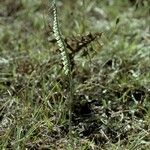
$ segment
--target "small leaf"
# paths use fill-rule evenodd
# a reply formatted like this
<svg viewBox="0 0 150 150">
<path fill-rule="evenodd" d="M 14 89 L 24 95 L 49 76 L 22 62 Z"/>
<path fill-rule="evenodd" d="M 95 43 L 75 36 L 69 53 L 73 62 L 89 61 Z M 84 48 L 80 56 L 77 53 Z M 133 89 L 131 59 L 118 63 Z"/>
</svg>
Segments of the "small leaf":
<svg viewBox="0 0 150 150">
<path fill-rule="evenodd" d="M 116 20 L 116 25 L 120 22 L 120 18 L 118 17 Z"/>
</svg>

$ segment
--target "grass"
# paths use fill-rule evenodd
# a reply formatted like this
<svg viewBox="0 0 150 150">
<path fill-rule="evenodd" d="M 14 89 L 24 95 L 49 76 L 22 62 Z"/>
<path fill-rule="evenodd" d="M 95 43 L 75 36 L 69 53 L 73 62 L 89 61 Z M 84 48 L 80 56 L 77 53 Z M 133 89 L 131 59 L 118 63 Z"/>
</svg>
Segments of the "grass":
<svg viewBox="0 0 150 150">
<path fill-rule="evenodd" d="M 144 0 L 138 7 L 128 1 L 113 0 L 111 1 L 98 1 L 91 2 L 90 0 L 84 1 L 65 1 L 58 2 L 58 13 L 64 37 L 71 38 L 78 35 L 83 36 L 90 32 L 93 34 L 96 32 L 103 32 L 102 37 L 97 39 L 89 44 L 77 53 L 73 54 L 74 60 L 73 80 L 74 86 L 74 102 L 72 108 L 72 125 L 73 135 L 72 139 L 73 143 L 72 147 L 68 146 L 69 139 L 68 132 L 69 122 L 67 97 L 68 91 L 68 81 L 62 70 L 61 56 L 57 49 L 57 45 L 52 43 L 53 35 L 48 25 L 52 18 L 49 14 L 49 4 L 47 0 L 40 1 L 18 0 L 13 1 L 8 0 L 1 2 L 0 11 L 0 109 L 0 150 L 11 149 L 17 150 L 28 149 L 75 149 L 86 150 L 90 149 L 118 150 L 122 149 L 127 150 L 146 150 L 150 149 L 150 85 L 150 55 L 149 12 L 148 1 Z"/>
</svg>

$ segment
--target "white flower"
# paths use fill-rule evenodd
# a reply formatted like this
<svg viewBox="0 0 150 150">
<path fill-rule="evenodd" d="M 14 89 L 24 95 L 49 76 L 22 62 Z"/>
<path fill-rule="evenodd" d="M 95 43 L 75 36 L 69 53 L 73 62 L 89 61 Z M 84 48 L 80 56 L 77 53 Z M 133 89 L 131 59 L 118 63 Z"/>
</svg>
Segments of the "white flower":
<svg viewBox="0 0 150 150">
<path fill-rule="evenodd" d="M 61 52 L 62 61 L 64 68 L 63 66 L 65 74 L 68 75 L 69 71 L 69 60 L 65 45 L 64 46 L 64 42 L 61 36 L 61 34 L 59 30 L 59 27 L 57 17 L 57 12 L 56 8 L 57 9 L 56 7 L 55 0 L 53 0 L 53 5 L 54 3 L 53 10 L 53 18 L 54 16 L 53 25 L 53 29 L 54 35 L 58 45 L 59 49 Z"/>
</svg>

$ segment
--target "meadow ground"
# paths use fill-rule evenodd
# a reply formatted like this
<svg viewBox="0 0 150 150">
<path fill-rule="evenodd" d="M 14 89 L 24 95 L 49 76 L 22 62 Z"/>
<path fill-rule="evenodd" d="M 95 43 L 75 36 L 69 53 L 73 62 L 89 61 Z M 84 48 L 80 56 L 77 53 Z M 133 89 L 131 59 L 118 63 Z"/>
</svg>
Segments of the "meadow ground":
<svg viewBox="0 0 150 150">
<path fill-rule="evenodd" d="M 80 150 L 150 150 L 150 29 L 149 25 L 150 19 L 150 12 L 148 0 L 139 1 L 129 0 L 97 0 L 93 1 L 89 0 L 73 0 L 69 1 L 65 0 L 57 1 L 59 22 L 65 41 L 70 41 L 73 50 L 69 52 L 72 57 L 73 69 L 73 75 L 74 97 L 72 109 L 72 128 L 73 132 L 72 139 L 73 145 L 69 146 L 68 125 L 69 127 L 67 98 L 68 88 L 68 80 L 65 75 L 62 66 L 61 57 L 54 39 L 51 26 L 53 17 L 51 11 L 51 4 L 46 0 L 6 0 L 0 2 L 0 149 L 3 150 L 34 150 L 39 149 L 44 150 L 69 150 L 73 149 Z M 82 49 L 73 48 L 76 43 L 81 43 L 88 38 L 87 34 L 95 35 L 103 33 L 101 37 L 97 36 L 97 38 L 88 44 L 85 44 Z"/>
</svg>

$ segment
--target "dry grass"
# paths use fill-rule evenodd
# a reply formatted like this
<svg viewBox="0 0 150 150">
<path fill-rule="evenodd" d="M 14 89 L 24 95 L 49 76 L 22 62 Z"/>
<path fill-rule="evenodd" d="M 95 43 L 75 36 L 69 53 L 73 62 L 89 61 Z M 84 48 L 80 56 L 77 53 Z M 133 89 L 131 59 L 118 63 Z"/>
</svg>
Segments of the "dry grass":
<svg viewBox="0 0 150 150">
<path fill-rule="evenodd" d="M 83 48 L 75 52 L 71 52 L 73 67 L 74 96 L 72 124 L 74 145 L 68 147 L 68 129 L 69 125 L 67 104 L 68 82 L 66 77 L 62 71 L 62 64 L 60 60 L 60 56 L 55 43 L 48 24 L 49 20 L 49 5 L 46 0 L 40 1 L 31 1 L 15 0 L 13 3 L 9 0 L 1 2 L 0 11 L 0 112 L 0 149 L 12 149 L 17 150 L 30 149 L 66 149 L 95 150 L 99 149 L 118 150 L 122 149 L 127 150 L 146 150 L 150 149 L 150 86 L 150 53 L 149 14 L 148 1 L 144 0 L 142 4 L 135 4 L 128 1 L 124 2 L 119 0 L 95 1 L 70 1 L 64 0 L 58 2 L 58 13 L 60 20 L 64 38 L 72 40 L 74 45 L 78 42 L 86 42 L 85 35 L 103 32 L 103 35 L 84 45 Z"/>
</svg>

